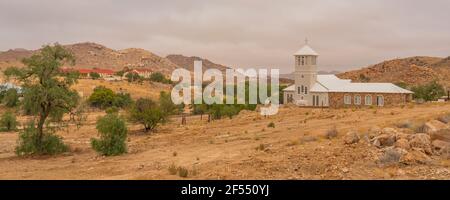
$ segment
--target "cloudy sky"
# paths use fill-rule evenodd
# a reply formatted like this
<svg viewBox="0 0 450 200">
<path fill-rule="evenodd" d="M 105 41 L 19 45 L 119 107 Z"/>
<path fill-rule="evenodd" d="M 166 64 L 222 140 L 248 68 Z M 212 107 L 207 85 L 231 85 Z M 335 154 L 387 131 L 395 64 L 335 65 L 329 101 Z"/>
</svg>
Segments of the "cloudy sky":
<svg viewBox="0 0 450 200">
<path fill-rule="evenodd" d="M 38 49 L 42 44 L 57 42 L 64 44 L 91 41 L 116 49 L 133 47 L 144 48 L 162 56 L 173 54 L 195 55 L 208 58 L 215 62 L 235 67 L 269 67 L 280 68 L 284 72 L 293 71 L 293 59 L 292 54 L 304 44 L 304 39 L 308 38 L 310 44 L 320 55 L 319 65 L 321 70 L 344 70 L 356 68 L 398 57 L 421 55 L 445 57 L 450 55 L 450 0 L 338 0 L 280 0 L 276 1 L 254 0 L 203 0 L 164 0 L 155 1 L 90 0 L 0 0 L 0 51 L 16 48 Z"/>
</svg>

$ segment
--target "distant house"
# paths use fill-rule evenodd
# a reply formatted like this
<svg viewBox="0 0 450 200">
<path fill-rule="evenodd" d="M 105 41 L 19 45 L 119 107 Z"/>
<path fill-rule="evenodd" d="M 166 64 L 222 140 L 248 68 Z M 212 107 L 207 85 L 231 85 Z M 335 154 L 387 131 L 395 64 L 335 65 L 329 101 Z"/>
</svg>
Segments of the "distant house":
<svg viewBox="0 0 450 200">
<path fill-rule="evenodd" d="M 295 84 L 288 87 L 283 90 L 285 103 L 293 103 L 299 106 L 316 107 L 348 107 L 352 106 L 356 107 L 369 106 L 381 106 L 405 103 L 411 101 L 413 92 L 402 88 L 390 83 L 353 83 L 351 80 L 341 79 L 334 75 L 321 75 L 317 74 L 317 59 L 319 55 L 310 47 L 307 44 L 294 54 L 295 60 Z"/>
<path fill-rule="evenodd" d="M 15 89 L 19 94 L 22 93 L 22 87 L 16 85 L 12 83 L 7 82 L 7 83 L 0 84 L 0 92 L 6 91 L 10 89 Z"/>
<path fill-rule="evenodd" d="M 150 78 L 151 74 L 152 74 L 153 70 L 146 68 L 136 68 L 134 69 L 130 69 L 125 72 L 123 76 L 127 76 L 125 75 L 129 73 L 134 73 L 139 75 L 141 77 L 146 78 Z"/>
<path fill-rule="evenodd" d="M 62 71 L 65 72 L 77 71 L 79 73 L 81 78 L 90 78 L 90 74 L 93 73 L 97 73 L 99 74 L 101 78 L 111 77 L 114 76 L 115 72 L 115 71 L 108 69 L 92 68 L 94 69 L 80 68 L 63 68 Z"/>
</svg>

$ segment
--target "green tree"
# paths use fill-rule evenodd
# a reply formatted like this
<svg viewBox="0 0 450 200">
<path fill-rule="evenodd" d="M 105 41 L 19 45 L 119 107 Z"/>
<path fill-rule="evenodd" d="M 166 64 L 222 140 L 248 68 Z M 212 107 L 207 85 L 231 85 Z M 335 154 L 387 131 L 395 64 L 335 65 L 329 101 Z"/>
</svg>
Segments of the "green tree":
<svg viewBox="0 0 450 200">
<path fill-rule="evenodd" d="M 141 82 L 143 81 L 142 77 L 138 74 L 133 72 L 130 72 L 125 75 L 126 79 L 127 77 L 128 82 Z"/>
<path fill-rule="evenodd" d="M 91 105 L 92 106 L 100 108 L 106 108 L 112 106 L 115 100 L 116 95 L 115 94 L 112 90 L 103 86 L 97 86 L 94 90 L 93 92 L 88 99 L 88 101 Z"/>
<path fill-rule="evenodd" d="M 132 122 L 139 123 L 143 125 L 146 132 L 152 131 L 156 128 L 158 124 L 164 123 L 167 121 L 168 113 L 163 112 L 160 106 L 155 102 L 150 99 L 142 98 L 141 98 L 136 101 L 135 105 L 131 108 L 130 113 L 130 119 Z"/>
<path fill-rule="evenodd" d="M 96 128 L 100 134 L 100 139 L 94 139 L 96 138 L 91 139 L 91 144 L 94 150 L 95 150 L 103 155 L 110 156 L 120 155 L 127 152 L 126 140 L 128 131 L 124 120 L 116 113 L 108 113 L 107 115 L 99 119 L 97 122 Z"/>
<path fill-rule="evenodd" d="M 95 72 L 90 72 L 89 75 L 93 80 L 96 80 L 100 78 L 101 77 L 99 73 Z"/>
<path fill-rule="evenodd" d="M 50 132 L 44 133 L 44 126 L 49 118 L 52 121 L 61 121 L 63 114 L 70 112 L 77 104 L 79 100 L 78 93 L 69 87 L 76 82 L 78 77 L 73 73 L 62 73 L 60 67 L 65 63 L 73 64 L 75 61 L 73 55 L 62 46 L 58 44 L 52 45 L 48 45 L 44 46 L 39 53 L 33 55 L 29 58 L 22 60 L 26 67 L 22 68 L 11 67 L 5 70 L 5 74 L 8 78 L 12 76 L 22 83 L 23 93 L 23 108 L 36 117 L 37 121 L 36 127 L 29 127 L 19 138 L 19 145 L 25 145 L 30 144 L 34 145 L 33 151 L 18 151 L 19 154 L 23 153 L 27 154 L 42 153 L 54 153 L 45 149 L 47 146 L 47 139 L 53 140 L 59 140 L 59 137 L 53 137 Z M 35 141 L 23 141 L 28 139 L 32 139 Z M 29 124 L 34 126 L 34 123 Z"/>
<path fill-rule="evenodd" d="M 16 129 L 17 123 L 16 117 L 12 112 L 8 111 L 4 113 L 3 113 L 0 119 L 0 130 L 11 131 Z"/>
<path fill-rule="evenodd" d="M 422 99 L 426 101 L 434 101 L 441 97 L 441 96 L 445 95 L 445 91 L 442 85 L 441 85 L 436 81 L 434 81 L 430 83 L 424 85 L 418 86 L 413 87 L 412 90 L 414 93 L 414 95 L 413 95 L 415 99 Z"/>
<path fill-rule="evenodd" d="M 12 88 L 6 91 L 3 97 L 3 101 L 5 105 L 5 106 L 10 107 L 16 107 L 19 103 L 19 95 L 16 89 Z"/>
</svg>

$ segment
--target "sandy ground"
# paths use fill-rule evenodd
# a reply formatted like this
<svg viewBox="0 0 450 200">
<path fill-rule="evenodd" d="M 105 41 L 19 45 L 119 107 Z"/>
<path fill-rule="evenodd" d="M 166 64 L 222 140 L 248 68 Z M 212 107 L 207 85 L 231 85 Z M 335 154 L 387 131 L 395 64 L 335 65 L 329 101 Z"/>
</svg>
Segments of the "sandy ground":
<svg viewBox="0 0 450 200">
<path fill-rule="evenodd" d="M 180 119 L 175 118 L 169 123 L 160 127 L 156 133 L 146 134 L 141 131 L 142 127 L 138 125 L 129 125 L 128 154 L 112 157 L 100 156 L 90 148 L 90 138 L 97 137 L 95 126 L 95 119 L 104 114 L 100 112 L 90 113 L 87 124 L 77 130 L 73 125 L 58 133 L 71 148 L 71 152 L 62 155 L 21 158 L 14 155 L 17 133 L 0 133 L 0 179 L 185 179 L 175 175 L 171 175 L 168 169 L 170 165 L 181 166 L 191 170 L 188 179 L 450 179 L 449 161 L 433 157 L 433 163 L 426 165 L 398 165 L 382 167 L 375 163 L 381 151 L 363 142 L 350 146 L 344 145 L 342 137 L 348 130 L 356 130 L 363 133 L 375 125 L 382 127 L 390 126 L 403 120 L 418 122 L 429 120 L 450 111 L 450 104 L 427 104 L 392 108 L 366 109 L 318 109 L 289 107 L 283 107 L 278 115 L 267 118 L 262 117 L 256 112 L 244 112 L 232 119 L 225 119 L 208 123 L 205 116 L 201 121 L 199 116 L 188 117 L 186 126 L 180 126 Z M 337 138 L 329 140 L 324 137 L 324 133 L 336 125 L 339 134 Z M 275 123 L 275 129 L 266 126 L 271 122 Z M 261 145 L 265 146 L 263 150 L 256 149 Z"/>
</svg>

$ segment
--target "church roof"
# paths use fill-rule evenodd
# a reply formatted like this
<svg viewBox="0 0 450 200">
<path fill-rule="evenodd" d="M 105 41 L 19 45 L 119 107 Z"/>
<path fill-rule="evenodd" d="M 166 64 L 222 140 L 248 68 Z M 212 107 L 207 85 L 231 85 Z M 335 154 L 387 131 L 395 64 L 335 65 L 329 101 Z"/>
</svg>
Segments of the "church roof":
<svg viewBox="0 0 450 200">
<path fill-rule="evenodd" d="M 295 53 L 293 54 L 296 55 L 309 55 L 318 56 L 319 54 L 314 51 L 310 46 L 306 45 L 304 46 L 299 50 Z"/>
<path fill-rule="evenodd" d="M 351 80 L 345 79 L 340 79 L 334 75 L 317 75 L 317 81 L 310 90 L 312 92 L 337 92 L 360 93 L 405 93 L 409 94 L 414 93 L 410 91 L 397 86 L 391 83 L 352 83 Z M 283 91 L 295 91 L 295 85 L 291 85 Z"/>
</svg>

